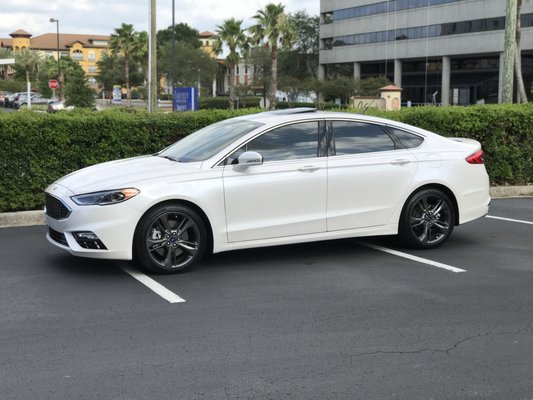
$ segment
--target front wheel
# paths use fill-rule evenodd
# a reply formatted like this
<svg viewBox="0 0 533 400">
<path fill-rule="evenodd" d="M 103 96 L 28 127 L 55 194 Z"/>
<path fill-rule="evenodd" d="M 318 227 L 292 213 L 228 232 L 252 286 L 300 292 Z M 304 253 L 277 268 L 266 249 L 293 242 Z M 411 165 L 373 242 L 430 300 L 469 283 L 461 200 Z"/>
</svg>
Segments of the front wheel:
<svg viewBox="0 0 533 400">
<path fill-rule="evenodd" d="M 188 207 L 176 204 L 167 204 L 156 207 L 148 212 L 141 220 L 137 229 L 134 240 L 134 259 L 143 267 L 155 273 L 179 273 L 188 271 L 201 259 L 206 250 L 207 240 L 206 228 L 201 218 L 195 211 Z"/>
<path fill-rule="evenodd" d="M 453 205 L 449 197 L 443 191 L 436 189 L 426 189 L 418 192 L 411 196 L 404 207 L 400 220 L 399 229 L 399 236 L 404 243 L 410 247 L 422 249 L 427 249 L 436 247 L 443 243 L 452 232 L 454 227 L 455 215 Z"/>
</svg>

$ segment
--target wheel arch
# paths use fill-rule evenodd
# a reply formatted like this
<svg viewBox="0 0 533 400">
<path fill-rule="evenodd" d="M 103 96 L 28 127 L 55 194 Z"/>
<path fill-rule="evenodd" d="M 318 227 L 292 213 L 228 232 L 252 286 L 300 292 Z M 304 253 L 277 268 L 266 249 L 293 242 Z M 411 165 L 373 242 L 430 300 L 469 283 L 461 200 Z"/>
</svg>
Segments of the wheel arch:
<svg viewBox="0 0 533 400">
<path fill-rule="evenodd" d="M 134 238 L 138 233 L 139 227 L 142 220 L 145 215 L 155 208 L 164 205 L 181 205 L 189 207 L 193 210 L 199 215 L 203 222 L 207 232 L 207 244 L 206 253 L 211 254 L 213 250 L 214 239 L 213 234 L 213 230 L 209 219 L 204 211 L 196 204 L 192 202 L 186 200 L 180 199 L 169 199 L 157 203 L 152 205 L 150 208 L 146 209 L 137 222 L 134 233 Z M 135 240 L 132 240 L 132 247 L 134 246 Z M 135 254 L 134 250 L 132 248 L 132 254 Z"/>
<path fill-rule="evenodd" d="M 402 207 L 402 215 L 410 199 L 417 193 L 423 190 L 428 189 L 437 189 L 443 192 L 449 197 L 452 202 L 454 209 L 455 219 L 454 224 L 455 226 L 459 225 L 460 218 L 459 217 L 459 209 L 457 199 L 455 195 L 452 190 L 448 187 L 442 184 L 436 183 L 430 183 L 419 187 L 410 194 L 407 198 Z"/>
</svg>

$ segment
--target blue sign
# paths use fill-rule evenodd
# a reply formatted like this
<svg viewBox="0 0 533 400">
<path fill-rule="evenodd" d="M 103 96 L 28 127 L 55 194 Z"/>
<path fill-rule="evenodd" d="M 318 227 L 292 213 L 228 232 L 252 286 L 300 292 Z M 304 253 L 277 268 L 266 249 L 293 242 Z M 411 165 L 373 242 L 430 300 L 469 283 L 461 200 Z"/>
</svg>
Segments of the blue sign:
<svg viewBox="0 0 533 400">
<path fill-rule="evenodd" d="M 173 94 L 173 111 L 198 111 L 198 93 L 197 88 L 193 87 L 175 87 Z"/>
<path fill-rule="evenodd" d="M 122 92 L 121 91 L 121 86 L 119 85 L 113 85 L 112 98 L 112 103 L 115 104 L 121 104 L 122 100 L 121 99 Z"/>
</svg>

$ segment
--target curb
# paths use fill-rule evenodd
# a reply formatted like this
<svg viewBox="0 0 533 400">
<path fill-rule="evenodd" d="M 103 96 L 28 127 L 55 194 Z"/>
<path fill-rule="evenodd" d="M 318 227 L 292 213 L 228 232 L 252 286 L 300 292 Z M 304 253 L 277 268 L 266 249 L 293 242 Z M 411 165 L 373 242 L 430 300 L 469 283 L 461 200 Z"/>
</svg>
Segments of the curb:
<svg viewBox="0 0 533 400">
<path fill-rule="evenodd" d="M 45 218 L 44 211 L 40 210 L 34 211 L 26 211 L 14 212 L 0 213 L 0 228 L 17 227 L 22 226 L 45 225 Z M 492 198 L 502 198 L 525 197 L 533 197 L 533 185 L 529 185 L 527 186 L 513 186 L 491 187 L 490 192 Z"/>
<path fill-rule="evenodd" d="M 14 212 L 0 213 L 0 228 L 14 227 L 18 226 L 22 226 L 45 225 L 45 216 L 43 210 L 37 210 L 35 211 L 28 211 Z"/>
</svg>

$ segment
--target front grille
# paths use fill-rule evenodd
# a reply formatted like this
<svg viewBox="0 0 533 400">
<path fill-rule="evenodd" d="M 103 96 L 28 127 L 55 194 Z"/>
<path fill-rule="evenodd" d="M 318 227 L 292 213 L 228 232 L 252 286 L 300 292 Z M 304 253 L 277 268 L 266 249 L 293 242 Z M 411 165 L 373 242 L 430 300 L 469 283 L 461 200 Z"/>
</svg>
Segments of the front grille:
<svg viewBox="0 0 533 400">
<path fill-rule="evenodd" d="M 49 228 L 49 235 L 51 239 L 63 245 L 68 247 L 68 243 L 64 234 L 54 230 L 51 228 Z"/>
<path fill-rule="evenodd" d="M 45 194 L 46 214 L 51 218 L 59 220 L 68 218 L 71 212 L 71 210 L 59 199 L 47 193 Z"/>
</svg>

